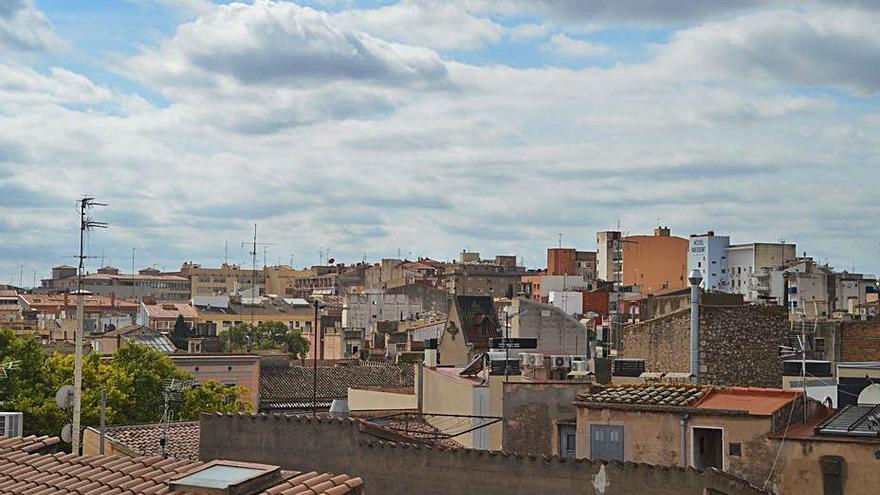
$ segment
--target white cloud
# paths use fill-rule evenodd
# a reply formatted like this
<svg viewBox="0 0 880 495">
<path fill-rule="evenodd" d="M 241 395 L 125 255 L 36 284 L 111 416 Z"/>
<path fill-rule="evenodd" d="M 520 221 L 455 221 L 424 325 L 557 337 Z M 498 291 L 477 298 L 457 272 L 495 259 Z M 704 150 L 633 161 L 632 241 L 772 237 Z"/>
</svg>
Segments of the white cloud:
<svg viewBox="0 0 880 495">
<path fill-rule="evenodd" d="M 404 0 L 399 3 L 376 9 L 351 10 L 340 13 L 336 17 L 340 24 L 358 30 L 362 30 L 387 39 L 444 50 L 470 50 L 499 41 L 503 28 L 489 19 L 475 16 L 451 2 L 438 0 Z"/>
<path fill-rule="evenodd" d="M 339 25 L 330 15 L 294 4 L 269 0 L 258 0 L 251 5 L 236 3 L 219 7 L 207 15 L 179 27 L 174 37 L 157 50 L 148 51 L 132 60 L 131 68 L 138 77 L 160 85 L 191 85 L 195 83 L 209 83 L 219 87 L 232 81 L 242 84 L 290 84 L 302 87 L 310 82 L 322 82 L 338 80 L 370 81 L 396 85 L 429 85 L 441 82 L 445 76 L 445 67 L 438 55 L 432 50 L 389 42 Z"/>
<path fill-rule="evenodd" d="M 806 86 L 828 86 L 839 87 L 857 94 L 876 94 L 880 87 L 880 36 L 880 14 L 845 10 L 809 12 L 774 11 L 745 16 L 728 21 L 711 23 L 677 32 L 669 43 L 657 47 L 658 55 L 655 66 L 675 77 L 683 73 L 695 78 L 722 78 L 731 80 L 768 79 Z"/>
<path fill-rule="evenodd" d="M 226 5 L 178 28 L 174 36 L 129 61 L 125 73 L 165 98 L 157 107 L 136 93 L 108 88 L 89 75 L 65 69 L 37 70 L 10 62 L 0 68 L 0 203 L 11 218 L 29 218 L 19 224 L 0 217 L 0 276 L 15 270 L 19 263 L 60 263 L 76 242 L 72 199 L 86 191 L 110 203 L 111 229 L 92 235 L 91 249 L 124 260 L 137 245 L 139 261 L 172 265 L 191 258 L 210 266 L 223 261 L 224 241 L 229 241 L 232 263 L 248 256 L 231 248 L 259 222 L 261 239 L 274 243 L 268 262 L 293 252 L 296 265 L 316 262 L 318 248 L 330 246 L 335 258 L 347 261 L 396 255 L 396 250 L 449 258 L 465 245 L 489 255 L 504 252 L 525 255 L 527 264 L 542 266 L 543 250 L 561 231 L 574 246 L 591 248 L 595 231 L 622 222 L 626 231 L 647 232 L 659 216 L 681 235 L 713 228 L 730 232 L 737 242 L 768 241 L 784 236 L 812 254 L 868 261 L 877 247 L 839 239 L 880 237 L 877 227 L 864 220 L 880 213 L 873 203 L 880 117 L 834 92 L 802 92 L 799 84 L 871 89 L 871 79 L 855 66 L 867 59 L 841 56 L 833 79 L 821 79 L 819 70 L 775 72 L 765 66 L 792 49 L 803 63 L 825 63 L 827 55 L 800 51 L 814 37 L 838 54 L 838 40 L 871 40 L 864 24 L 833 11 L 824 23 L 807 12 L 799 21 L 780 16 L 779 37 L 769 37 L 761 16 L 681 29 L 667 44 L 656 47 L 649 61 L 574 70 L 554 67 L 516 68 L 502 57 L 480 66 L 442 58 L 429 48 L 404 44 L 393 34 L 368 33 L 333 16 L 280 2 Z M 844 199 L 828 190 L 847 190 Z M 746 50 L 759 39 L 761 50 Z"/>
<path fill-rule="evenodd" d="M 3 0 L 0 4 L 0 48 L 13 51 L 39 51 L 56 49 L 63 46 L 63 42 L 55 33 L 47 17 L 35 7 L 33 0 Z"/>
<path fill-rule="evenodd" d="M 557 33 L 546 42 L 541 44 L 541 48 L 550 53 L 564 57 L 575 58 L 588 58 L 600 56 L 608 54 L 611 50 L 608 46 L 601 44 L 597 44 L 584 40 L 573 39 L 562 33 Z"/>
</svg>

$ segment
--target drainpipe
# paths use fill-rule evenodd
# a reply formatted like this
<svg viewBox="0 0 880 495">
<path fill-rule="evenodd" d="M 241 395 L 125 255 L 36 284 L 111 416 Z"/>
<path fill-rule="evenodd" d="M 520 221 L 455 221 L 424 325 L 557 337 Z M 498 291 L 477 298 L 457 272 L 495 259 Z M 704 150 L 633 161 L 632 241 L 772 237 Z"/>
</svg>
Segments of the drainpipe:
<svg viewBox="0 0 880 495">
<path fill-rule="evenodd" d="M 687 424 L 689 420 L 689 413 L 683 413 L 680 418 L 680 459 L 681 467 L 686 468 L 687 466 L 687 456 L 686 452 L 687 444 Z"/>
<path fill-rule="evenodd" d="M 700 270 L 693 269 L 690 273 L 688 280 L 691 285 L 690 344 L 690 369 L 691 381 L 696 384 L 698 382 L 697 378 L 699 367 L 699 317 L 700 289 L 699 285 L 703 279 Z"/>
<path fill-rule="evenodd" d="M 424 362 L 420 361 L 418 364 L 418 380 L 417 384 L 418 388 L 417 393 L 417 401 L 418 413 L 422 414 L 423 410 L 424 376 Z"/>
</svg>

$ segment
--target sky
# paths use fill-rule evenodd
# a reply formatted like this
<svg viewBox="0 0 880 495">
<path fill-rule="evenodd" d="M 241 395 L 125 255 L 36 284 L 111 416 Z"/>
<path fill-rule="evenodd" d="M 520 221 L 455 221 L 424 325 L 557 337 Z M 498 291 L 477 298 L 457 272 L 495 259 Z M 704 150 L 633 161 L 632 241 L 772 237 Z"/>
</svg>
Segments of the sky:
<svg viewBox="0 0 880 495">
<path fill-rule="evenodd" d="M 491 256 L 516 253 L 530 267 L 545 266 L 545 248 L 558 245 L 595 250 L 596 231 L 614 229 L 641 235 L 662 224 L 683 237 L 712 230 L 736 243 L 787 241 L 816 259 L 842 269 L 880 273 L 880 167 L 880 0 L 726 0 L 446 0 L 359 1 L 345 0 L 212 2 L 201 0 L 1 0 L 0 17 L 0 283 L 32 285 L 58 264 L 74 264 L 78 238 L 77 198 L 87 193 L 110 205 L 93 213 L 111 226 L 88 235 L 89 270 L 108 263 L 130 271 L 133 249 L 136 266 L 172 270 L 188 259 L 212 267 L 227 260 L 250 265 L 249 246 L 255 223 L 267 264 L 317 265 L 323 252 L 343 263 L 400 256 L 452 259 L 464 248 Z"/>
</svg>

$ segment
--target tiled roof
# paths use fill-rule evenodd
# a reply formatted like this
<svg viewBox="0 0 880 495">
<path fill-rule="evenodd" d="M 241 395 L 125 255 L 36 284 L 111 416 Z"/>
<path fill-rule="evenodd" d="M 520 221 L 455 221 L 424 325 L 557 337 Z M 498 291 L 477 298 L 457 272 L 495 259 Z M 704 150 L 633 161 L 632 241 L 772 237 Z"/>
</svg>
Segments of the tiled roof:
<svg viewBox="0 0 880 495">
<path fill-rule="evenodd" d="M 613 386 L 596 393 L 579 395 L 579 401 L 593 403 L 661 406 L 689 407 L 706 394 L 708 387 L 683 384 L 654 384 L 650 385 Z"/>
<path fill-rule="evenodd" d="M 179 315 L 183 315 L 184 318 L 194 319 L 198 318 L 198 312 L 193 306 L 188 303 L 157 303 L 155 304 L 144 304 L 146 310 L 150 318 L 175 318 Z"/>
<path fill-rule="evenodd" d="M 105 434 L 110 441 L 121 445 L 137 456 L 149 456 L 161 454 L 160 440 L 162 436 L 162 425 L 158 423 L 109 427 L 105 429 Z M 168 430 L 167 450 L 169 456 L 179 459 L 197 460 L 199 453 L 199 422 L 169 423 Z"/>
<path fill-rule="evenodd" d="M 685 407 L 710 411 L 734 411 L 751 415 L 769 416 L 799 397 L 801 392 L 791 390 L 737 387 L 717 387 L 706 385 L 699 385 L 666 383 L 662 384 L 628 385 L 608 387 L 596 393 L 579 395 L 578 401 L 593 406 L 605 404 L 612 405 L 628 405 L 658 407 Z"/>
<path fill-rule="evenodd" d="M 410 365 L 372 365 L 370 366 L 318 366 L 317 371 L 317 399 L 319 406 L 335 399 L 347 398 L 348 388 L 383 387 L 387 388 L 414 387 L 414 368 Z M 313 378 L 313 369 L 309 366 L 293 366 L 289 367 L 266 367 L 261 370 L 260 379 L 260 391 L 261 409 L 279 409 L 309 407 L 312 396 Z M 294 406 L 287 407 L 285 403 L 298 403 Z"/>
<path fill-rule="evenodd" d="M 41 442 L 25 442 L 0 436 L 0 495 L 52 495 L 81 494 L 85 495 L 162 494 L 172 493 L 169 481 L 204 465 L 202 462 L 156 457 L 123 458 L 112 456 L 81 456 L 60 453 L 52 455 L 33 453 L 32 448 Z M 295 493 L 337 495 L 352 493 L 361 493 L 362 479 L 341 475 L 281 471 L 282 480 L 258 495 L 291 494 Z"/>
<path fill-rule="evenodd" d="M 65 307 L 65 295 L 25 294 L 20 295 L 33 309 L 42 310 L 47 308 L 52 309 L 72 308 L 76 306 L 77 302 L 77 294 L 69 294 L 67 297 L 67 303 Z M 110 304 L 113 302 L 112 297 L 92 294 L 84 295 L 84 305 L 87 309 L 95 307 L 111 307 L 123 310 L 127 309 L 130 310 L 137 309 L 137 303 L 117 298 L 116 297 L 115 304 Z"/>
</svg>

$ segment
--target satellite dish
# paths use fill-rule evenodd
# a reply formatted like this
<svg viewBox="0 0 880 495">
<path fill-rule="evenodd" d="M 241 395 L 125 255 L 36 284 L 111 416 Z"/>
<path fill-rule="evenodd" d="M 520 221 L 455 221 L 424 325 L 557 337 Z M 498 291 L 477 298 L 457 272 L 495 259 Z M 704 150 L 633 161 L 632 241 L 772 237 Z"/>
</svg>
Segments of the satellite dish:
<svg viewBox="0 0 880 495">
<path fill-rule="evenodd" d="M 61 439 L 67 443 L 71 443 L 72 435 L 72 424 L 68 423 L 69 424 L 65 424 L 61 431 Z"/>
<path fill-rule="evenodd" d="M 880 384 L 872 384 L 862 390 L 858 397 L 857 401 L 858 405 L 880 405 Z"/>
<path fill-rule="evenodd" d="M 63 385 L 57 392 L 55 397 L 55 401 L 58 407 L 63 410 L 69 409 L 73 406 L 74 392 L 73 386 L 69 385 Z"/>
<path fill-rule="evenodd" d="M 330 258 L 328 261 L 329 266 L 330 265 L 333 265 L 335 263 L 335 259 L 334 258 Z"/>
</svg>

